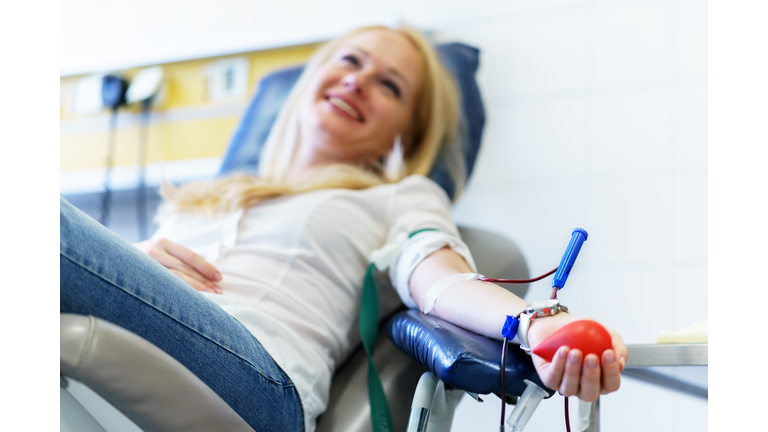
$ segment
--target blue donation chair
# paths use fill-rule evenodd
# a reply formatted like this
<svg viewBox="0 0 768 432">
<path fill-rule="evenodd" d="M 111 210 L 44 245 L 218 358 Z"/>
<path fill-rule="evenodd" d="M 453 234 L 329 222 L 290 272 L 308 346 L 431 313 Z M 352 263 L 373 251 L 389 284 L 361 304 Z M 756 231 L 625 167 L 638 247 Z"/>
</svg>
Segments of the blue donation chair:
<svg viewBox="0 0 768 432">
<path fill-rule="evenodd" d="M 93 317 L 61 314 L 61 392 L 62 430 L 97 431 L 104 430 L 66 390 L 71 378 L 87 386 L 145 431 L 253 431 L 250 427 L 206 385 L 175 360 L 145 340 L 119 327 Z M 501 392 L 500 374 L 501 342 L 477 335 L 439 319 L 414 310 L 407 310 L 382 319 L 384 330 L 379 332 L 374 357 L 390 407 L 395 431 L 422 430 L 431 408 L 440 406 L 429 421 L 429 430 L 449 430 L 454 408 L 464 391 L 474 395 Z M 272 73 L 260 82 L 253 99 L 231 141 L 220 170 L 221 175 L 237 172 L 255 172 L 262 147 L 281 106 L 303 68 L 296 67 Z M 318 421 L 318 431 L 362 432 L 372 430 L 366 378 L 368 363 L 364 350 L 360 346 L 336 372 L 331 389 L 329 407 Z M 469 175 L 475 162 L 485 119 L 484 110 L 475 78 L 479 52 L 475 48 L 455 43 L 437 46 L 443 62 L 453 74 L 461 90 L 463 109 L 463 150 Z M 470 248 L 481 274 L 491 277 L 524 279 L 528 277 L 528 268 L 520 251 L 510 240 L 480 229 L 459 227 L 461 235 Z M 511 403 L 524 392 L 526 379 L 544 387 L 534 369 L 530 357 L 520 350 L 510 349 L 506 366 L 506 393 Z M 441 156 L 430 175 L 452 198 L 455 190 L 449 179 L 445 159 Z M 382 303 L 393 301 L 394 290 L 381 289 Z M 519 284 L 511 290 L 522 298 L 528 287 Z M 388 286 L 388 278 L 379 274 L 379 287 Z"/>
</svg>

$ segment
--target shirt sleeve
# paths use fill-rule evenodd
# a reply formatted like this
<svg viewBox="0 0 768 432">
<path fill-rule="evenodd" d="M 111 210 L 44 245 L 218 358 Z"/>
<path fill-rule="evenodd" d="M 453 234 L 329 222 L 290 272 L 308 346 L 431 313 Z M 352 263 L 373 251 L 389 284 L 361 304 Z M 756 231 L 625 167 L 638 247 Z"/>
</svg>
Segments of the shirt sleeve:
<svg viewBox="0 0 768 432">
<path fill-rule="evenodd" d="M 450 216 L 450 202 L 445 192 L 433 181 L 421 175 L 411 175 L 399 183 L 390 206 L 389 213 L 390 226 L 387 241 L 391 242 L 422 229 L 435 229 L 428 231 L 423 231 L 406 240 L 394 256 L 389 269 L 390 280 L 405 305 L 410 308 L 418 308 L 410 293 L 409 283 L 411 275 L 416 267 L 424 258 L 446 246 L 462 256 L 475 273 L 476 267 L 468 247 L 461 239 L 457 228 Z"/>
</svg>

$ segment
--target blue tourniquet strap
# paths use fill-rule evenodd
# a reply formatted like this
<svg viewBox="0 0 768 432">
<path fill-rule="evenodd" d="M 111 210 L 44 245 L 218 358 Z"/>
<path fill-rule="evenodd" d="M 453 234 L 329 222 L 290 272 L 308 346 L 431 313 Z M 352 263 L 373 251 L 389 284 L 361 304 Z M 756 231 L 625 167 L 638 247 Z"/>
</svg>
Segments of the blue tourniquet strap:
<svg viewBox="0 0 768 432">
<path fill-rule="evenodd" d="M 359 322 L 359 329 L 363 346 L 368 358 L 369 367 L 367 377 L 370 404 L 371 408 L 371 419 L 374 432 L 393 432 L 393 426 L 390 411 L 384 390 L 373 360 L 373 354 L 377 337 L 379 318 L 379 293 L 375 275 L 376 266 L 372 262 L 367 269 L 364 280 L 361 299 L 361 308 Z M 413 232 L 409 235 L 409 239 L 417 234 L 426 231 L 438 231 L 433 228 L 425 228 Z"/>
</svg>

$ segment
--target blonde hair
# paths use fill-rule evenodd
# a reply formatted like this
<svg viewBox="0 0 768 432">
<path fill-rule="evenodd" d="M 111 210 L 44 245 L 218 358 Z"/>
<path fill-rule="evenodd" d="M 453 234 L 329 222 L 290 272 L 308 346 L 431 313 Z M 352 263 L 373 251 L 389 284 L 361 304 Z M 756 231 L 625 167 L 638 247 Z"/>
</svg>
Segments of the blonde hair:
<svg viewBox="0 0 768 432">
<path fill-rule="evenodd" d="M 312 56 L 287 98 L 262 150 L 257 176 L 242 174 L 211 180 L 191 183 L 180 187 L 164 184 L 160 193 L 166 199 L 165 212 L 192 210 L 207 215 L 248 207 L 268 198 L 328 188 L 364 189 L 378 184 L 396 182 L 411 174 L 428 175 L 439 153 L 444 152 L 448 162 L 448 169 L 458 197 L 463 189 L 465 168 L 459 140 L 460 108 L 459 92 L 452 77 L 443 66 L 433 46 L 418 30 L 405 26 L 394 29 L 383 26 L 360 27 L 321 46 Z M 367 169 L 348 165 L 336 164 L 306 172 L 302 181 L 288 184 L 285 180 L 298 144 L 298 114 L 300 100 L 313 76 L 337 50 L 355 36 L 365 32 L 383 30 L 396 32 L 407 38 L 417 50 L 422 60 L 421 76 L 417 92 L 413 118 L 402 137 L 406 149 L 401 149 L 396 145 L 384 165 Z"/>
</svg>

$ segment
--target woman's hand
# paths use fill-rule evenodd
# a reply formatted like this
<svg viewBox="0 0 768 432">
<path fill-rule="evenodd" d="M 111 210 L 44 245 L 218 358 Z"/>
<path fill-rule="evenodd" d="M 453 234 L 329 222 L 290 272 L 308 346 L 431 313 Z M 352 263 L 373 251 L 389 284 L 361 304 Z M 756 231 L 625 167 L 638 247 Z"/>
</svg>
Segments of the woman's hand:
<svg viewBox="0 0 768 432">
<path fill-rule="evenodd" d="M 223 290 L 215 283 L 221 280 L 221 275 L 216 268 L 199 255 L 185 247 L 165 239 L 150 239 L 133 245 L 168 269 L 195 289 L 201 291 L 220 294 Z"/>
<path fill-rule="evenodd" d="M 620 336 L 613 330 L 606 328 L 611 336 L 613 348 L 608 350 L 604 351 L 601 358 L 594 354 L 588 354 L 585 359 L 580 350 L 564 346 L 560 348 L 550 362 L 532 354 L 534 365 L 543 383 L 549 388 L 557 391 L 565 396 L 576 396 L 583 401 L 596 401 L 601 394 L 607 394 L 618 390 L 620 383 L 620 373 L 623 369 L 628 355 L 627 349 Z M 529 340 L 533 348 L 560 328 L 572 322 L 587 318 L 576 318 L 566 313 L 561 313 L 554 316 L 537 319 L 533 321 L 529 331 Z"/>
</svg>

